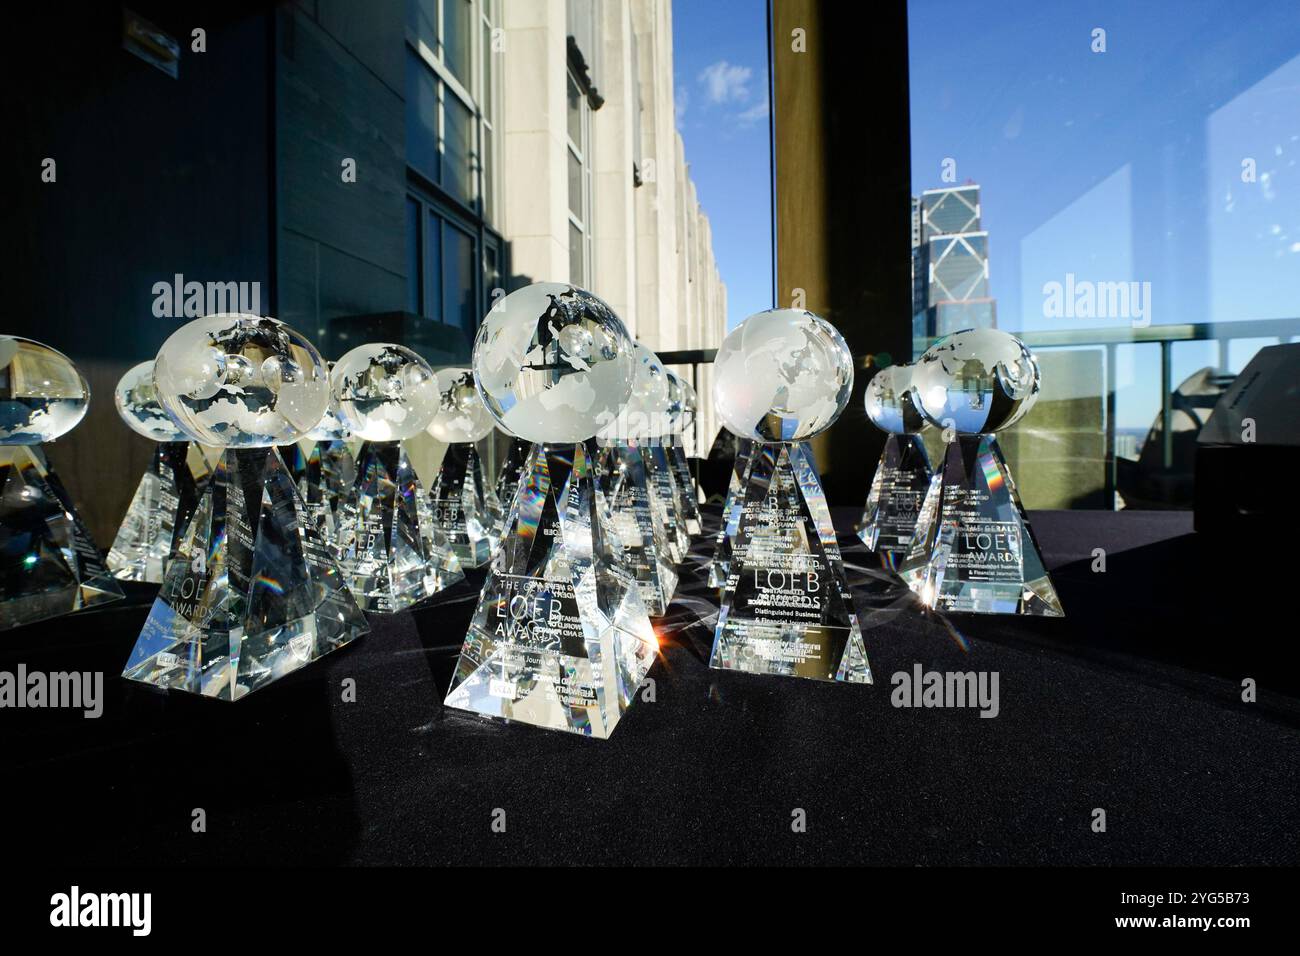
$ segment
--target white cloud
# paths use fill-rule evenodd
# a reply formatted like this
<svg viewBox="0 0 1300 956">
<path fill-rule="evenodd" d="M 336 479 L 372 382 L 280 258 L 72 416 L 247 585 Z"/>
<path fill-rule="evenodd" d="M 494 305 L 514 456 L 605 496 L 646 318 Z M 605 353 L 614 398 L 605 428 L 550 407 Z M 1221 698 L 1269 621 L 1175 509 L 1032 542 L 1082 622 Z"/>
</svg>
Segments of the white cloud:
<svg viewBox="0 0 1300 956">
<path fill-rule="evenodd" d="M 753 74 L 752 68 L 731 64 L 725 60 L 720 60 L 702 70 L 698 78 L 700 83 L 704 85 L 709 102 L 717 104 L 746 101 L 749 96 L 748 84 Z"/>
<path fill-rule="evenodd" d="M 748 126 L 756 124 L 761 121 L 766 120 L 769 114 L 769 105 L 768 101 L 766 98 L 738 114 L 736 118 L 738 123 L 743 126 Z"/>
</svg>

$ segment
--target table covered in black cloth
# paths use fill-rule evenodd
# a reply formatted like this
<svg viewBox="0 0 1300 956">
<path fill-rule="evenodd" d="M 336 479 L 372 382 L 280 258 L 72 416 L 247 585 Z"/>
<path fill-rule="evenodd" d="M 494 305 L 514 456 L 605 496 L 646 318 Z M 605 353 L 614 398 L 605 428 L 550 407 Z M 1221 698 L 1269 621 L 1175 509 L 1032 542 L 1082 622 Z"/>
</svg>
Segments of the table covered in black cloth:
<svg viewBox="0 0 1300 956">
<path fill-rule="evenodd" d="M 62 711 L 0 710 L 7 856 L 30 854 L 47 864 L 833 863 L 928 864 L 1090 863 L 1223 864 L 1300 862 L 1300 680 L 1291 589 L 1296 567 L 1262 566 L 1257 553 L 1201 539 L 1186 513 L 1038 512 L 1031 516 L 1068 617 L 1060 620 L 924 615 L 910 597 L 882 589 L 870 554 L 848 533 L 855 514 L 836 512 L 851 580 L 866 584 L 857 601 L 876 684 L 861 686 L 713 671 L 706 667 L 717 600 L 699 574 L 712 548 L 711 536 L 699 537 L 669 615 L 655 623 L 665 652 L 653 669 L 654 700 L 638 700 L 607 742 L 449 713 L 440 704 L 483 574 L 479 573 L 418 612 L 371 618 L 372 632 L 353 645 L 236 704 L 164 694 L 116 678 L 147 612 L 148 591 L 134 590 L 133 602 L 0 634 L 0 670 L 105 671 L 105 714 L 95 721 Z M 925 670 L 998 672 L 999 714 L 989 720 L 973 709 L 908 709 L 892 706 L 891 676 L 920 664 Z M 1241 700 L 1246 677 L 1258 682 L 1258 701 Z M 355 679 L 356 702 L 343 701 L 344 679 Z M 191 828 L 196 808 L 206 814 L 206 833 Z M 794 811 L 804 810 L 806 833 L 791 829 Z M 1092 829 L 1096 808 L 1105 809 L 1106 832 Z M 1094 571 L 1096 548 L 1105 551 L 1106 571 Z"/>
</svg>

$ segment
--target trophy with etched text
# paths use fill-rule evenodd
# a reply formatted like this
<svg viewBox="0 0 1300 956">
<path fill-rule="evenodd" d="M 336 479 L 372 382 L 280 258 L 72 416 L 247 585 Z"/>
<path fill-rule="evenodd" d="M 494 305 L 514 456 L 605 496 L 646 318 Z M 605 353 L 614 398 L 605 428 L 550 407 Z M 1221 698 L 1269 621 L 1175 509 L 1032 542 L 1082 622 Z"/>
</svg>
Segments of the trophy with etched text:
<svg viewBox="0 0 1300 956">
<path fill-rule="evenodd" d="M 732 470 L 727 493 L 720 517 L 720 526 L 715 539 L 714 553 L 710 562 L 708 582 L 710 587 L 721 588 L 726 586 L 742 500 L 741 494 L 748 477 L 748 470 L 754 443 L 742 438 L 737 443 L 738 447 Z"/>
<path fill-rule="evenodd" d="M 331 548 L 337 550 L 337 520 L 342 504 L 353 487 L 356 476 L 356 461 L 349 446 L 350 431 L 338 414 L 337 401 L 331 396 L 330 407 L 317 425 L 296 443 L 281 448 L 281 453 L 299 489 L 309 515 Z"/>
<path fill-rule="evenodd" d="M 356 347 L 336 361 L 330 379 L 340 418 L 353 434 L 365 442 L 358 453 L 356 479 L 339 510 L 337 541 L 339 564 L 358 603 L 369 612 L 392 613 L 414 606 L 464 578 L 461 565 L 434 516 L 428 495 L 401 442 L 425 430 L 438 410 L 439 390 L 435 373 L 425 360 L 403 345 L 374 343 Z"/>
<path fill-rule="evenodd" d="M 678 512 L 681 517 L 688 536 L 698 535 L 702 529 L 697 488 L 687 458 L 682 438 L 682 432 L 693 425 L 697 410 L 697 398 L 693 386 L 670 369 L 666 369 L 669 387 L 668 402 L 668 416 L 669 428 L 665 440 L 677 494 Z"/>
<path fill-rule="evenodd" d="M 430 435 L 447 445 L 440 468 L 430 488 L 433 516 L 463 568 L 482 566 L 490 559 L 497 532 L 493 489 L 486 484 L 476 444 L 494 430 L 495 421 L 478 394 L 471 369 L 446 368 L 438 371 L 439 407 L 427 430 Z"/>
<path fill-rule="evenodd" d="M 931 346 L 916 363 L 912 375 L 913 393 L 925 418 L 953 436 L 946 446 L 942 468 L 936 472 L 922 505 L 910 549 L 897 571 L 927 607 L 952 612 L 1062 616 L 1063 612 L 994 432 L 1012 426 L 1032 408 L 1040 391 L 1040 371 L 1034 355 L 1015 337 L 993 328 L 955 332 Z"/>
<path fill-rule="evenodd" d="M 865 405 L 868 418 L 888 436 L 871 484 L 858 535 L 866 546 L 877 553 L 886 568 L 895 569 L 906 554 L 911 542 L 921 504 L 930 485 L 931 467 L 920 433 L 928 424 L 918 408 L 912 390 L 910 365 L 897 365 L 882 369 L 867 383 Z"/>
<path fill-rule="evenodd" d="M 154 379 L 160 403 L 191 440 L 224 448 L 165 572 L 163 582 L 122 674 L 126 679 L 234 702 L 297 670 L 367 632 L 366 620 L 348 590 L 331 551 L 311 520 L 277 447 L 297 440 L 319 422 L 329 403 L 329 379 L 321 355 L 302 335 L 274 318 L 222 313 L 201 318 L 182 326 L 165 341 L 155 361 Z"/>
<path fill-rule="evenodd" d="M 666 547 L 668 558 L 674 566 L 684 562 L 690 546 L 688 530 L 681 510 L 681 503 L 668 445 L 672 417 L 671 404 L 671 387 L 667 372 L 656 354 L 637 342 L 638 372 L 627 416 L 644 462 L 652 507 L 660 534 L 661 547 Z"/>
<path fill-rule="evenodd" d="M 738 502 L 735 537 L 710 660 L 711 667 L 758 673 L 863 683 L 872 681 L 866 653 L 825 498 L 815 466 L 799 444 L 828 428 L 845 408 L 852 387 L 853 363 L 845 341 L 833 326 L 810 312 L 777 308 L 751 316 L 728 334 L 715 358 L 714 401 L 723 424 L 736 435 L 755 442 Z"/>
<path fill-rule="evenodd" d="M 47 465 L 40 445 L 68 433 L 84 416 L 89 400 L 88 386 L 69 358 L 52 348 L 21 337 L 2 335 L 0 339 L 0 573 L 3 577 L 3 594 L 0 598 L 0 631 L 123 598 L 123 591 L 110 574 L 63 485 Z"/>
<path fill-rule="evenodd" d="M 652 419 L 659 413 L 667 394 L 663 370 L 654 353 L 635 342 L 633 346 L 634 371 L 632 392 L 612 427 L 602 429 L 601 440 L 609 442 L 602 452 L 602 488 L 610 509 L 609 524 L 613 540 L 621 547 L 624 562 L 635 578 L 648 613 L 653 617 L 664 616 L 677 584 L 676 557 L 677 543 L 673 525 L 671 477 L 656 469 L 649 450 L 654 441 Z"/>
<path fill-rule="evenodd" d="M 475 379 L 483 400 L 505 430 L 535 443 L 505 523 L 505 536 L 496 550 L 445 701 L 447 707 L 595 737 L 609 737 L 656 657 L 657 642 L 637 586 L 604 524 L 609 508 L 599 487 L 592 437 L 616 417 L 631 391 L 633 376 L 632 342 L 621 321 L 603 301 L 581 289 L 561 283 L 538 283 L 519 290 L 499 301 L 483 320 L 474 349 Z"/>
<path fill-rule="evenodd" d="M 201 484 L 211 470 L 203 450 L 167 416 L 156 395 L 152 360 L 134 366 L 121 378 L 115 392 L 115 405 L 120 416 L 132 430 L 157 444 L 150 463 L 140 481 L 107 558 L 107 566 L 117 579 L 161 584 L 165 570 L 196 507 Z"/>
</svg>

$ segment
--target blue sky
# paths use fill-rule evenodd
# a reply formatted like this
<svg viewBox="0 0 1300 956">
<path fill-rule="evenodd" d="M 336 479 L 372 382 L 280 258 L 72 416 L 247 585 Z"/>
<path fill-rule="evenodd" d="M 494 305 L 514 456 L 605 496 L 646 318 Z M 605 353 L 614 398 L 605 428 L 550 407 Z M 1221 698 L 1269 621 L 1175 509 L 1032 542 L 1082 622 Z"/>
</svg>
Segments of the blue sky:
<svg viewBox="0 0 1300 956">
<path fill-rule="evenodd" d="M 686 0 L 673 3 L 674 86 L 678 124 L 700 203 L 710 219 L 715 257 L 728 294 L 728 329 L 755 312 L 770 308 L 772 282 L 770 193 L 770 165 L 766 45 L 765 0 Z"/>
<path fill-rule="evenodd" d="M 1148 0 L 1126 3 L 1098 0 L 913 0 L 909 5 L 913 192 L 940 186 L 943 161 L 956 161 L 956 181 L 980 183 L 983 226 L 989 233 L 991 294 L 998 300 L 999 325 L 1009 330 L 1126 326 L 1125 318 L 1050 318 L 1044 311 L 1044 285 L 1073 274 L 1077 280 L 1149 283 L 1151 324 L 1300 317 L 1300 10 L 1293 0 Z M 1156 347 L 1124 347 L 1119 355 L 1121 428 L 1149 425 L 1158 396 Z M 1214 344 L 1186 343 L 1174 349 L 1175 382 L 1217 359 Z M 1228 365 L 1237 371 L 1263 342 L 1234 343 Z M 1092 50 L 1097 28 L 1105 30 L 1105 53 Z M 1246 163 L 1253 167 L 1254 181 L 1242 181 Z"/>
</svg>

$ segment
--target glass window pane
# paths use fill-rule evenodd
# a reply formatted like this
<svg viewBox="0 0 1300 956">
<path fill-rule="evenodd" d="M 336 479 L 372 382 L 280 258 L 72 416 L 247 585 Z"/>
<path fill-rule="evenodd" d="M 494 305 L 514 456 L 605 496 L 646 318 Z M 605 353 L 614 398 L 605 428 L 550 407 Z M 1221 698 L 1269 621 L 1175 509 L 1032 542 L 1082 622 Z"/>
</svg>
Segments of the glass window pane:
<svg viewBox="0 0 1300 956">
<path fill-rule="evenodd" d="M 424 302 L 424 315 L 437 320 L 442 321 L 442 218 L 430 211 L 426 231 Z"/>
<path fill-rule="evenodd" d="M 581 220 L 586 221 L 583 188 L 583 172 L 581 164 L 575 155 L 570 151 L 566 150 L 568 162 L 568 195 L 570 211 Z"/>
<path fill-rule="evenodd" d="M 444 308 L 442 321 L 459 326 L 471 340 L 476 325 L 475 282 L 476 262 L 473 237 L 449 223 L 445 223 L 444 239 L 443 282 Z"/>
<path fill-rule="evenodd" d="M 570 222 L 569 229 L 570 283 L 582 287 L 585 283 L 585 271 L 584 254 L 585 248 L 584 236 L 581 230 Z"/>
<path fill-rule="evenodd" d="M 472 207 L 476 198 L 474 142 L 474 118 L 470 110 L 449 90 L 445 90 L 445 154 L 444 177 L 441 185 L 454 197 Z"/>
<path fill-rule="evenodd" d="M 573 144 L 581 150 L 583 146 L 582 131 L 581 93 L 571 73 L 567 78 L 567 123 L 568 135 Z"/>
<path fill-rule="evenodd" d="M 437 51 L 437 33 L 436 28 L 438 0 L 407 0 L 406 7 L 406 24 L 409 30 L 432 51 Z"/>
<path fill-rule="evenodd" d="M 494 137 L 493 131 L 487 127 L 483 127 L 483 184 L 484 200 L 483 211 L 485 219 L 489 221 L 495 221 L 495 212 L 493 143 Z"/>
<path fill-rule="evenodd" d="M 443 59 L 445 64 L 467 90 L 471 85 L 470 60 L 473 31 L 472 9 L 469 0 L 443 0 L 444 15 L 443 50 Z"/>
<path fill-rule="evenodd" d="M 421 312 L 420 303 L 421 270 L 422 266 L 420 231 L 420 207 L 418 202 L 409 196 L 406 201 L 407 215 L 407 229 L 408 311 L 417 314 Z"/>
<path fill-rule="evenodd" d="M 406 93 L 406 121 L 407 161 L 409 165 L 430 180 L 437 183 L 440 179 L 440 159 L 438 150 L 437 123 L 437 85 L 432 73 L 427 66 L 414 51 L 407 47 Z"/>
<path fill-rule="evenodd" d="M 482 88 L 478 93 L 479 105 L 482 115 L 490 121 L 494 116 L 493 92 L 494 86 L 494 77 L 493 73 L 495 62 L 492 52 L 491 43 L 491 36 L 492 28 L 486 23 L 482 24 L 482 44 L 481 55 L 483 83 Z"/>
</svg>

